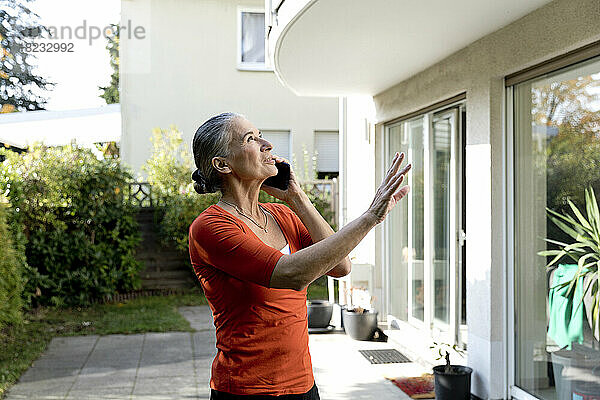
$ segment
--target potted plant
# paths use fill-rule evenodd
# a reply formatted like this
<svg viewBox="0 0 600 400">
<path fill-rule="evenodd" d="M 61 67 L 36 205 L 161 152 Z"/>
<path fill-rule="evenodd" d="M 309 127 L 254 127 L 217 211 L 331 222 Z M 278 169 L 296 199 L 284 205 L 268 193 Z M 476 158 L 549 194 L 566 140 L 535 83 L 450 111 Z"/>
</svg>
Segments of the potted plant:
<svg viewBox="0 0 600 400">
<path fill-rule="evenodd" d="M 600 267 L 600 214 L 598 205 L 592 187 L 585 189 L 586 216 L 579 210 L 571 200 L 567 200 L 568 204 L 573 212 L 575 218 L 568 214 L 562 214 L 547 208 L 548 218 L 573 240 L 570 244 L 548 238 L 544 241 L 555 245 L 559 248 L 537 252 L 542 256 L 555 256 L 546 266 L 549 270 L 560 260 L 567 257 L 577 264 L 576 270 L 571 279 L 555 286 L 560 289 L 568 287 L 567 294 L 569 300 L 573 302 L 576 289 L 581 285 L 584 289 L 576 307 L 580 307 L 587 295 L 592 299 L 587 309 L 588 321 L 596 340 L 599 340 L 598 318 L 599 312 L 598 279 L 598 274 Z"/>
<path fill-rule="evenodd" d="M 349 336 L 356 340 L 371 340 L 377 331 L 377 319 L 378 313 L 374 310 L 368 310 L 361 307 L 349 308 L 342 309 L 342 316 L 344 329 Z"/>
<path fill-rule="evenodd" d="M 368 289 L 357 287 L 352 287 L 347 290 L 349 301 L 348 307 L 342 309 L 342 320 L 344 329 L 349 336 L 356 340 L 372 340 L 378 331 L 377 320 L 378 313 L 372 308 L 371 303 L 373 299 L 369 294 Z"/>
<path fill-rule="evenodd" d="M 332 315 L 333 311 L 333 305 L 331 302 L 324 300 L 307 300 L 307 307 L 308 329 L 325 329 L 329 328 Z"/>
<path fill-rule="evenodd" d="M 457 353 L 463 355 L 465 352 L 456 345 L 450 345 L 446 343 L 440 343 L 434 342 L 430 348 L 435 349 L 439 356 L 435 359 L 439 360 L 445 358 L 446 364 L 433 367 L 434 376 L 435 398 L 438 400 L 470 400 L 471 377 L 472 371 L 470 367 L 458 365 L 451 365 L 450 358 L 450 350 L 454 350 Z"/>
<path fill-rule="evenodd" d="M 596 340 L 599 339 L 598 317 L 599 313 L 598 274 L 600 267 L 600 214 L 598 204 L 592 188 L 585 189 L 585 216 L 569 198 L 567 202 L 573 214 L 557 212 L 546 207 L 548 218 L 563 232 L 569 237 L 569 242 L 548 238 L 544 240 L 558 248 L 537 252 L 540 256 L 553 257 L 546 266 L 549 272 L 556 267 L 555 274 L 562 274 L 564 279 L 551 283 L 549 297 L 554 293 L 560 293 L 560 299 L 565 299 L 568 306 L 564 308 L 565 315 L 558 316 L 555 320 L 569 327 L 569 332 L 576 332 L 574 336 L 562 336 L 552 337 L 564 348 L 551 354 L 558 396 L 569 396 L 575 388 L 571 370 L 575 371 L 582 380 L 593 382 L 597 380 L 594 376 L 593 367 L 597 365 L 600 358 L 600 351 L 577 343 L 583 341 L 583 331 L 580 331 L 582 314 L 580 308 L 584 303 L 587 321 Z M 571 264 L 557 264 L 566 258 L 571 261 Z M 552 322 L 559 323 L 552 320 L 549 323 L 549 334 L 553 331 Z M 573 324 L 579 324 L 578 330 L 574 328 Z M 558 329 L 557 332 L 565 332 Z"/>
</svg>

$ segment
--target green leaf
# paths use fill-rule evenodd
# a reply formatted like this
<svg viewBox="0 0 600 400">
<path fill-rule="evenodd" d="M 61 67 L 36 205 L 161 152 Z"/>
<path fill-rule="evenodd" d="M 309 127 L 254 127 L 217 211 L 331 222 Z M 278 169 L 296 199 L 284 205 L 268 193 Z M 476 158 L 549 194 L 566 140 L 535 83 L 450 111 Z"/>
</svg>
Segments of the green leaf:
<svg viewBox="0 0 600 400">
<path fill-rule="evenodd" d="M 597 240 L 599 240 L 600 232 L 600 213 L 596 199 L 595 194 L 592 187 L 586 188 L 586 206 L 589 219 L 595 223 L 595 229 Z"/>
<path fill-rule="evenodd" d="M 587 229 L 591 231 L 593 231 L 593 229 L 589 222 L 585 219 L 579 210 L 575 205 L 570 199 L 568 199 L 568 203 L 574 213 L 582 226 Z"/>
<path fill-rule="evenodd" d="M 551 221 L 567 234 L 576 240 L 580 236 L 580 232 L 570 227 L 563 222 L 561 220 L 550 215 L 549 217 Z"/>
<path fill-rule="evenodd" d="M 582 225 L 581 225 L 570 216 L 568 215 L 564 215 L 557 212 L 546 207 L 547 212 L 552 215 L 548 215 L 553 221 L 553 223 L 556 218 L 568 223 L 579 229 L 574 229 L 579 233 L 580 233 L 585 230 L 584 229 Z"/>
</svg>

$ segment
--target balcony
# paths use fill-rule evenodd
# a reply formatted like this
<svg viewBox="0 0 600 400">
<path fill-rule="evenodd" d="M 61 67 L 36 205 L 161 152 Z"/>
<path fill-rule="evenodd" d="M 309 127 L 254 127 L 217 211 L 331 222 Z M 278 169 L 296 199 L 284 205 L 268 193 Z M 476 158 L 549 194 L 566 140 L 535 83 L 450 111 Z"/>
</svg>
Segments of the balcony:
<svg viewBox="0 0 600 400">
<path fill-rule="evenodd" d="M 438 62 L 464 47 L 522 17 L 549 2 L 550 0 L 505 1 L 483 0 L 432 1 L 380 0 L 265 0 L 268 56 L 277 76 L 284 85 L 300 96 L 341 96 L 357 94 L 374 95 L 408 78 Z"/>
</svg>

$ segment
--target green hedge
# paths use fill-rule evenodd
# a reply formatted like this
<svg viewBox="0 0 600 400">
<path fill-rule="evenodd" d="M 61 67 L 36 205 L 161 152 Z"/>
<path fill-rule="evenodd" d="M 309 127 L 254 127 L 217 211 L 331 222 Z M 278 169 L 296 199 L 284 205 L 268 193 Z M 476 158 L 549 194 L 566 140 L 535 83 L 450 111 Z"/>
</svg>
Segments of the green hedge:
<svg viewBox="0 0 600 400">
<path fill-rule="evenodd" d="M 7 223 L 7 209 L 5 200 L 0 195 L 0 292 L 0 329 L 8 325 L 16 325 L 22 323 L 22 309 L 23 305 L 22 294 L 23 289 L 22 264 L 25 255 L 19 254 L 13 243 L 13 239 Z"/>
<path fill-rule="evenodd" d="M 0 165 L 0 191 L 10 200 L 12 223 L 16 226 L 20 225 L 25 228 L 19 244 L 24 245 L 28 266 L 24 296 L 30 306 L 43 305 L 65 306 L 88 305 L 96 299 L 122 291 L 140 288 L 139 272 L 141 265 L 135 258 L 135 250 L 140 239 L 134 209 L 123 202 L 123 195 L 132 177 L 115 159 L 98 159 L 91 151 L 73 146 L 58 148 L 48 148 L 37 146 L 22 155 L 2 150 L 6 160 Z"/>
</svg>

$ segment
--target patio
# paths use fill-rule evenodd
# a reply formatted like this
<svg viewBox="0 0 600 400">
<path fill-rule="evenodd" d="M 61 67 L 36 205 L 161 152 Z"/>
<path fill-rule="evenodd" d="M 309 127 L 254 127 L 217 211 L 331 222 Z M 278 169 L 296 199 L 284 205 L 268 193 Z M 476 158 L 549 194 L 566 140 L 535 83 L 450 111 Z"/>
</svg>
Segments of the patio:
<svg viewBox="0 0 600 400">
<path fill-rule="evenodd" d="M 182 398 L 195 399 L 208 399 L 210 366 L 214 355 L 214 334 L 211 315 L 208 307 L 182 307 L 178 310 L 189 320 L 196 332 L 151 333 L 132 335 L 83 336 L 54 338 L 46 351 L 7 393 L 6 400 L 76 399 L 155 400 Z M 384 376 L 419 375 L 428 370 L 424 366 L 414 363 L 371 365 L 357 350 L 386 349 L 397 347 L 392 343 L 354 341 L 345 334 L 312 334 L 309 339 L 315 377 L 322 399 L 410 399 L 404 393 L 387 380 Z"/>
</svg>

